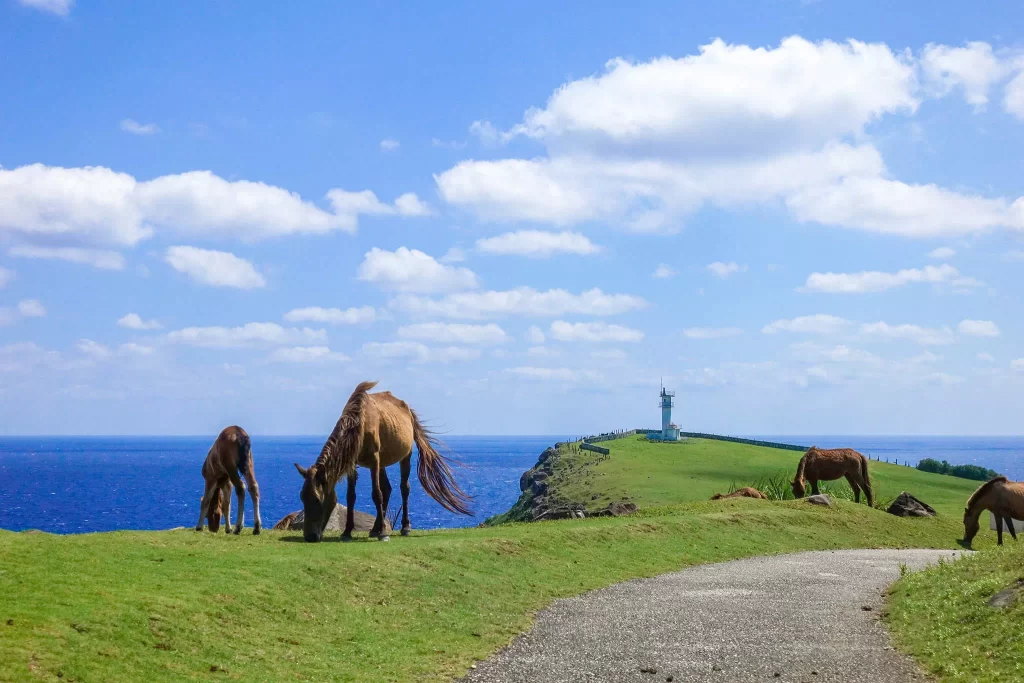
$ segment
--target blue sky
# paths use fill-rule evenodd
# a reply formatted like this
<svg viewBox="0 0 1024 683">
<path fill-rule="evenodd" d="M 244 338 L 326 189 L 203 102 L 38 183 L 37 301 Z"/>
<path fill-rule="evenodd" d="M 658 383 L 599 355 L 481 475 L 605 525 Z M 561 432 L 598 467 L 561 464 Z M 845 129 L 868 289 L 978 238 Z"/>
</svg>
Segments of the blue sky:
<svg viewBox="0 0 1024 683">
<path fill-rule="evenodd" d="M 505 4 L 454 2 L 401 7 L 379 3 L 128 3 L 57 0 L 0 0 L 0 434 L 211 434 L 234 422 L 257 434 L 327 434 L 355 382 L 375 378 L 445 432 L 466 434 L 583 433 L 658 424 L 657 393 L 660 379 L 677 391 L 676 421 L 685 429 L 741 434 L 1020 434 L 1018 400 L 1024 381 L 1021 305 L 1024 224 L 1020 156 L 1024 135 L 1024 38 L 1005 32 L 1020 23 L 1014 3 L 993 3 L 982 13 L 960 3 L 799 2 L 722 3 L 696 8 L 670 3 Z"/>
</svg>

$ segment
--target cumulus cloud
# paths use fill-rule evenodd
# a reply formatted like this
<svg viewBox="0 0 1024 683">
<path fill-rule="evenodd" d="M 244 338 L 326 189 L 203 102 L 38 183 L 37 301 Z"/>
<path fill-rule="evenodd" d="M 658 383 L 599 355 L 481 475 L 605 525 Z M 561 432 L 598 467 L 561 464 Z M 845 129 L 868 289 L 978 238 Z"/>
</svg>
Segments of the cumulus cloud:
<svg viewBox="0 0 1024 683">
<path fill-rule="evenodd" d="M 482 346 L 499 345 L 508 342 L 510 338 L 501 327 L 493 323 L 482 325 L 434 322 L 409 325 L 398 327 L 398 335 L 403 338 L 452 345 Z"/>
<path fill-rule="evenodd" d="M 0 267 L 0 289 L 2 289 L 15 279 L 16 273 L 12 270 Z"/>
<path fill-rule="evenodd" d="M 726 263 L 717 261 L 710 264 L 706 267 L 709 272 L 720 278 L 724 279 L 737 272 L 744 272 L 749 268 L 745 265 L 740 265 L 734 262 Z"/>
<path fill-rule="evenodd" d="M 485 122 L 474 123 L 473 131 L 483 139 L 498 144 L 523 135 L 545 144 L 548 155 L 530 159 L 467 160 L 434 177 L 442 199 L 487 220 L 543 222 L 566 227 L 600 220 L 644 232 L 677 231 L 687 215 L 705 205 L 724 208 L 784 205 L 797 220 L 910 236 L 962 235 L 999 228 L 1024 229 L 1024 202 L 964 193 L 932 185 L 914 185 L 890 178 L 879 151 L 870 144 L 852 146 L 842 141 L 861 138 L 866 126 L 885 116 L 915 113 L 922 99 L 962 88 L 970 101 L 980 104 L 993 80 L 985 44 L 969 44 L 966 49 L 930 45 L 920 60 L 879 43 L 810 41 L 794 35 L 771 49 L 715 41 L 700 48 L 700 54 L 635 63 L 620 59 L 609 61 L 603 72 L 563 84 L 543 106 L 527 109 L 521 123 L 504 132 Z M 917 78 L 922 60 L 926 65 L 925 88 Z M 1018 100 L 1024 113 L 1024 80 Z"/>
<path fill-rule="evenodd" d="M 362 350 L 365 355 L 382 360 L 407 359 L 419 363 L 446 363 L 475 360 L 481 355 L 478 349 L 454 347 L 431 348 L 419 342 L 411 341 L 396 341 L 394 342 L 370 342 L 363 345 Z"/>
<path fill-rule="evenodd" d="M 1000 335 L 1000 331 L 998 327 L 994 322 L 985 320 L 977 320 L 965 319 L 959 323 L 957 329 L 959 333 L 966 336 L 981 337 L 996 337 Z"/>
<path fill-rule="evenodd" d="M 949 247 L 940 247 L 933 250 L 929 253 L 929 257 L 934 259 L 943 260 L 951 258 L 956 254 L 955 250 Z"/>
<path fill-rule="evenodd" d="M 580 255 L 589 255 L 599 253 L 601 249 L 582 234 L 571 232 L 554 233 L 535 230 L 523 230 L 489 238 L 479 239 L 476 244 L 477 250 L 487 253 L 507 255 L 518 255 L 533 258 L 550 258 L 553 254 L 562 253 Z"/>
<path fill-rule="evenodd" d="M 1003 102 L 1005 110 L 1019 119 L 1024 121 L 1024 68 L 1022 68 L 1012 80 L 1007 84 Z"/>
<path fill-rule="evenodd" d="M 652 277 L 658 279 L 667 279 L 673 277 L 678 273 L 666 264 L 659 264 L 652 273 Z"/>
<path fill-rule="evenodd" d="M 505 372 L 524 378 L 536 380 L 574 383 L 581 382 L 598 382 L 603 379 L 603 375 L 597 371 L 566 368 L 565 367 L 555 368 L 527 366 L 508 368 Z"/>
<path fill-rule="evenodd" d="M 343 324 L 353 325 L 374 322 L 377 317 L 377 310 L 370 306 L 352 307 L 347 309 L 312 307 L 301 308 L 290 310 L 284 315 L 284 319 L 289 322 L 314 322 L 338 325 Z"/>
<path fill-rule="evenodd" d="M 129 313 L 117 320 L 117 326 L 129 329 L 142 331 L 160 329 L 162 326 L 158 321 L 154 320 L 145 321 L 136 313 Z"/>
<path fill-rule="evenodd" d="M 536 326 L 531 326 L 527 332 L 527 340 L 533 344 L 543 344 L 545 341 L 545 335 L 541 329 Z"/>
<path fill-rule="evenodd" d="M 735 327 L 726 327 L 722 328 L 688 328 L 682 331 L 685 338 L 699 340 L 714 339 L 718 339 L 737 336 L 742 334 L 743 330 Z"/>
<path fill-rule="evenodd" d="M 927 328 L 912 324 L 905 324 L 891 325 L 882 321 L 863 324 L 860 328 L 860 333 L 866 337 L 880 339 L 903 340 L 923 345 L 947 345 L 954 342 L 954 335 L 948 327 L 938 328 Z"/>
<path fill-rule="evenodd" d="M 65 240 L 68 246 L 96 245 L 131 246 L 152 236 L 155 230 L 207 237 L 233 237 L 248 241 L 301 233 L 320 234 L 335 231 L 355 232 L 360 215 L 420 216 L 429 214 L 431 209 L 411 193 L 400 196 L 392 206 L 382 202 L 371 191 L 351 192 L 333 188 L 326 196 L 334 211 L 326 211 L 285 188 L 246 180 L 228 181 L 208 171 L 193 171 L 138 181 L 133 176 L 103 167 L 62 168 L 37 163 L 8 170 L 0 168 L 0 234 L 9 233 L 25 239 Z"/>
<path fill-rule="evenodd" d="M 4 326 L 11 325 L 25 318 L 42 317 L 46 315 L 45 307 L 37 300 L 33 299 L 21 300 L 15 307 L 0 307 L 0 326 Z"/>
<path fill-rule="evenodd" d="M 644 337 L 643 332 L 623 326 L 602 322 L 574 323 L 559 320 L 551 323 L 549 332 L 552 338 L 559 341 L 574 342 L 640 342 Z"/>
<path fill-rule="evenodd" d="M 267 358 L 267 362 L 276 363 L 309 364 L 331 362 L 342 362 L 350 360 L 345 354 L 332 351 L 328 346 L 301 346 L 281 348 L 272 351 Z"/>
<path fill-rule="evenodd" d="M 407 295 L 397 297 L 391 304 L 396 308 L 413 314 L 430 317 L 444 317 L 456 319 L 479 319 L 511 316 L 540 317 L 555 317 L 563 315 L 578 315 L 611 316 L 645 308 L 650 304 L 643 298 L 625 294 L 607 294 L 597 288 L 574 294 L 562 289 L 539 291 L 529 287 L 520 287 L 515 289 L 503 291 L 461 292 L 438 299 Z"/>
<path fill-rule="evenodd" d="M 196 282 L 212 286 L 245 289 L 262 288 L 266 284 L 263 277 L 250 262 L 227 252 L 203 249 L 189 246 L 172 246 L 167 249 L 165 259 L 174 269 L 187 275 Z"/>
<path fill-rule="evenodd" d="M 973 278 L 962 276 L 956 268 L 947 264 L 939 266 L 927 266 L 922 269 L 905 269 L 892 273 L 876 271 L 864 271 L 856 273 L 813 273 L 808 277 L 803 291 L 833 293 L 865 293 L 880 292 L 914 283 L 949 284 L 959 288 L 979 287 L 982 283 Z"/>
<path fill-rule="evenodd" d="M 380 145 L 381 150 L 385 152 L 389 152 L 397 150 L 400 146 L 400 142 L 397 140 L 388 138 L 381 140 Z"/>
<path fill-rule="evenodd" d="M 23 6 L 60 16 L 67 16 L 75 4 L 75 0 L 17 0 L 17 2 Z"/>
<path fill-rule="evenodd" d="M 199 347 L 212 348 L 269 347 L 295 345 L 320 345 L 327 341 L 326 332 L 321 329 L 299 328 L 285 328 L 274 323 L 249 323 L 244 325 L 232 328 L 220 326 L 200 327 L 190 327 L 170 332 L 167 336 L 169 341 Z"/>
<path fill-rule="evenodd" d="M 142 124 L 132 119 L 128 118 L 120 121 L 120 129 L 124 132 L 135 135 L 142 136 L 152 135 L 160 132 L 159 126 L 154 123 Z"/>
<path fill-rule="evenodd" d="M 386 289 L 412 293 L 441 293 L 476 288 L 478 285 L 477 276 L 467 268 L 444 265 L 422 251 L 401 247 L 393 252 L 387 251 L 375 247 L 367 252 L 358 271 L 358 278 Z"/>
<path fill-rule="evenodd" d="M 124 270 L 125 260 L 122 254 L 115 251 L 75 247 L 54 247 L 14 246 L 7 251 L 9 255 L 16 258 L 61 260 L 73 263 L 89 265 L 99 269 L 110 270 Z"/>
<path fill-rule="evenodd" d="M 925 86 L 938 96 L 945 95 L 957 88 L 962 89 L 965 99 L 977 111 L 983 110 L 988 101 L 988 94 L 992 86 L 1004 77 L 1007 68 L 994 54 L 990 45 L 984 42 L 974 41 L 960 47 L 930 44 L 926 45 L 921 55 L 920 64 Z"/>
<path fill-rule="evenodd" d="M 465 253 L 463 249 L 456 247 L 452 247 L 441 257 L 440 262 L 445 264 L 460 263 L 466 260 Z"/>
<path fill-rule="evenodd" d="M 831 335 L 843 332 L 850 328 L 852 322 L 843 318 L 826 314 L 817 314 L 806 316 L 802 316 L 790 319 L 779 319 L 772 322 L 762 328 L 762 333 L 769 334 L 775 334 L 779 332 L 787 332 L 809 334 Z"/>
</svg>

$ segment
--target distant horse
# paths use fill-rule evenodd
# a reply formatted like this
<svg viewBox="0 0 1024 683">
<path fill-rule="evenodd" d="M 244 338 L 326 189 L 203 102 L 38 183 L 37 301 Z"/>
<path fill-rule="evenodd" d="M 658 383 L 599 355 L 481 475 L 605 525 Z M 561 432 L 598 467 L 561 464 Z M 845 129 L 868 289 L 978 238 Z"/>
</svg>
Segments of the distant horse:
<svg viewBox="0 0 1024 683">
<path fill-rule="evenodd" d="M 870 485 L 867 458 L 855 450 L 847 448 L 831 449 L 822 449 L 812 446 L 805 453 L 799 461 L 795 479 L 791 483 L 793 493 L 796 498 L 802 498 L 806 493 L 805 482 L 810 481 L 813 494 L 819 494 L 818 481 L 836 480 L 845 477 L 849 483 L 855 495 L 855 502 L 859 503 L 861 488 L 865 492 L 868 506 L 873 506 L 873 496 Z"/>
<path fill-rule="evenodd" d="M 400 462 L 402 503 L 402 535 L 407 537 L 411 528 L 408 512 L 409 481 L 413 443 L 419 451 L 418 477 L 425 491 L 448 511 L 468 515 L 470 498 L 458 485 L 445 458 L 436 451 L 434 438 L 421 424 L 415 412 L 403 401 L 386 392 L 368 393 L 377 383 L 363 382 L 356 386 L 315 463 L 308 468 L 294 465 L 304 480 L 300 495 L 304 506 L 303 535 L 307 542 L 319 542 L 337 501 L 335 487 L 342 477 L 347 477 L 347 518 L 342 540 L 351 540 L 356 496 L 357 465 L 370 470 L 373 502 L 376 508 L 376 519 L 369 535 L 383 541 L 390 540 L 383 521 L 392 489 L 384 468 Z"/>
<path fill-rule="evenodd" d="M 1015 541 L 1016 535 L 1011 519 L 1024 519 L 1024 482 L 1011 482 L 1004 476 L 996 476 L 983 484 L 970 496 L 965 509 L 963 519 L 965 529 L 964 540 L 969 546 L 979 529 L 979 517 L 982 511 L 987 509 L 995 516 L 998 541 L 1001 546 L 1004 522 Z"/>
<path fill-rule="evenodd" d="M 218 489 L 223 502 L 226 532 L 231 533 L 230 518 L 230 492 L 233 485 L 238 501 L 237 520 L 233 533 L 239 534 L 243 526 L 246 483 L 253 503 L 254 511 L 254 523 L 253 534 L 258 535 L 262 528 L 259 506 L 259 489 L 254 473 L 254 467 L 249 436 L 241 427 L 231 426 L 225 428 L 219 435 L 209 451 L 202 468 L 205 485 L 199 517 L 195 530 L 200 532 L 203 528 L 203 519 L 209 515 L 210 506 L 214 505 Z M 211 525 L 212 532 L 217 530 Z"/>
<path fill-rule="evenodd" d="M 755 488 L 751 487 L 744 487 L 731 493 L 725 494 L 717 493 L 711 497 L 711 500 L 715 500 L 731 498 L 748 497 L 758 499 L 767 499 L 767 496 Z"/>
</svg>

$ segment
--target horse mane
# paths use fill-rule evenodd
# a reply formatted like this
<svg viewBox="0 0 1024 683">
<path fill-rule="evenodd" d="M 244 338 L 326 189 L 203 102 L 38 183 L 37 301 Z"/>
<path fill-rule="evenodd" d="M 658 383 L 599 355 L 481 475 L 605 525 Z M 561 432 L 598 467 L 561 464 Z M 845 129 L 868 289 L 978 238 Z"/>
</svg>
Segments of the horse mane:
<svg viewBox="0 0 1024 683">
<path fill-rule="evenodd" d="M 344 476 L 350 475 L 356 468 L 358 457 L 363 445 L 363 417 L 368 400 L 368 391 L 377 385 L 376 381 L 365 381 L 358 384 L 346 403 L 342 413 L 334 429 L 325 444 L 314 466 L 324 471 L 330 487 Z"/>
<path fill-rule="evenodd" d="M 967 508 L 970 509 L 980 497 L 987 493 L 996 483 L 1008 482 L 1007 477 L 1000 475 L 995 477 L 994 477 L 983 484 L 971 495 L 967 502 Z"/>
</svg>

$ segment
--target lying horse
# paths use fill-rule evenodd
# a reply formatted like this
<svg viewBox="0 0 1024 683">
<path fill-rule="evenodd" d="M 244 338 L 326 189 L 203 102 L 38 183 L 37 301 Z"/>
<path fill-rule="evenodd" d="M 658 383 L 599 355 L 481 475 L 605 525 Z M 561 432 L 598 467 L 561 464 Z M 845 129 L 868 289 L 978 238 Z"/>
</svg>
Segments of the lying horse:
<svg viewBox="0 0 1024 683">
<path fill-rule="evenodd" d="M 997 476 L 982 484 L 971 496 L 964 511 L 963 521 L 965 529 L 964 540 L 969 546 L 979 529 L 979 517 L 982 511 L 986 509 L 995 516 L 998 544 L 1002 545 L 1003 528 L 1004 522 L 1015 541 L 1016 535 L 1011 519 L 1024 519 L 1024 482 L 1011 482 L 1004 476 Z"/>
<path fill-rule="evenodd" d="M 356 496 L 357 465 L 370 470 L 373 502 L 376 508 L 376 519 L 369 535 L 383 541 L 390 540 L 383 520 L 392 490 L 384 468 L 396 463 L 400 463 L 402 504 L 402 536 L 408 536 L 411 528 L 408 512 L 409 481 L 413 444 L 419 450 L 418 477 L 425 491 L 450 512 L 470 515 L 469 498 L 455 481 L 446 459 L 435 450 L 436 442 L 420 422 L 415 412 L 403 401 L 386 392 L 368 393 L 377 382 L 362 382 L 356 387 L 315 463 L 308 468 L 294 464 L 304 481 L 300 495 L 304 507 L 303 534 L 307 542 L 319 542 L 337 501 L 335 488 L 341 477 L 347 477 L 347 518 L 342 540 L 351 540 Z"/>
<path fill-rule="evenodd" d="M 259 506 L 259 489 L 255 476 L 249 436 L 240 426 L 229 426 L 221 432 L 210 449 L 202 468 L 205 485 L 199 517 L 195 530 L 200 532 L 203 528 L 203 518 L 209 516 L 211 506 L 215 505 L 215 498 L 219 495 L 223 502 L 226 532 L 231 533 L 230 516 L 230 493 L 233 485 L 238 501 L 237 521 L 233 532 L 239 535 L 243 526 L 246 483 L 253 503 L 254 511 L 254 523 L 253 534 L 258 535 L 262 528 Z M 213 524 L 210 531 L 216 531 Z"/>
<path fill-rule="evenodd" d="M 791 483 L 793 493 L 796 498 L 802 498 L 806 491 L 805 482 L 810 481 L 813 494 L 819 494 L 818 481 L 836 480 L 845 477 L 849 483 L 855 495 L 855 502 L 859 503 L 861 488 L 865 492 L 868 506 L 873 506 L 873 497 L 870 485 L 867 458 L 858 452 L 849 448 L 831 449 L 822 449 L 812 446 L 805 453 L 799 462 L 795 478 Z"/>
<path fill-rule="evenodd" d="M 710 500 L 715 500 L 742 497 L 748 497 L 758 499 L 767 499 L 767 496 L 755 488 L 751 487 L 744 487 L 742 488 L 727 494 L 716 493 Z"/>
</svg>

